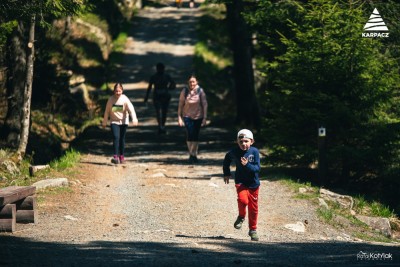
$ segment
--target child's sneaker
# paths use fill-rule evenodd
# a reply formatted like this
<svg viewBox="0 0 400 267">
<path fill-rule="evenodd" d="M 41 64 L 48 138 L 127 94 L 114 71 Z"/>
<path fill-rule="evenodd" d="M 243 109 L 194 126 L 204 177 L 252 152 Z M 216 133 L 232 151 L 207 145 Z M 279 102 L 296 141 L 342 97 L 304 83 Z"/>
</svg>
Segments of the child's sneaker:
<svg viewBox="0 0 400 267">
<path fill-rule="evenodd" d="M 120 155 L 119 157 L 119 161 L 121 164 L 125 164 L 126 162 L 125 157 L 124 159 L 124 155 Z"/>
<path fill-rule="evenodd" d="M 239 216 L 238 216 L 234 224 L 234 227 L 237 229 L 241 229 L 242 226 L 245 219 Z"/>
<path fill-rule="evenodd" d="M 111 160 L 112 163 L 114 164 L 118 164 L 119 162 L 119 160 L 117 156 L 114 156 Z"/>
<path fill-rule="evenodd" d="M 259 241 L 259 238 L 256 230 L 250 230 L 249 232 L 249 236 L 250 236 L 252 241 Z"/>
</svg>

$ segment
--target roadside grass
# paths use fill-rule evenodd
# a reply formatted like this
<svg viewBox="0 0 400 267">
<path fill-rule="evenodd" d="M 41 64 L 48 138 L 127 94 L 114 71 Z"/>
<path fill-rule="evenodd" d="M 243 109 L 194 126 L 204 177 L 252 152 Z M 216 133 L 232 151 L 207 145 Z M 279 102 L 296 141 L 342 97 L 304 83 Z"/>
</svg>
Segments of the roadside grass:
<svg viewBox="0 0 400 267">
<path fill-rule="evenodd" d="M 70 149 L 60 158 L 51 162 L 50 165 L 51 169 L 52 169 L 58 172 L 71 173 L 75 170 L 71 169 L 80 161 L 81 157 L 80 153 L 79 152 L 74 150 L 75 149 Z"/>
<path fill-rule="evenodd" d="M 1 149 L 0 152 L 0 187 L 15 186 L 24 186 L 31 185 L 36 182 L 45 179 L 49 177 L 72 176 L 76 173 L 76 169 L 74 168 L 81 158 L 80 153 L 72 149 L 66 151 L 64 155 L 58 159 L 55 160 L 50 163 L 50 167 L 42 170 L 37 171 L 34 176 L 30 176 L 29 167 L 31 166 L 31 162 L 30 158 L 23 159 L 17 166 L 13 160 L 13 156 L 10 157 L 10 151 Z"/>
<path fill-rule="evenodd" d="M 231 50 L 229 49 L 230 45 L 230 40 L 227 27 L 227 23 L 225 17 L 225 9 L 224 5 L 202 5 L 201 7 L 203 14 L 200 18 L 197 27 L 197 32 L 198 40 L 195 46 L 194 66 L 195 72 L 200 84 L 204 89 L 207 94 L 207 98 L 209 106 L 209 116 L 212 121 L 223 121 L 232 118 L 235 113 L 235 104 L 233 95 L 234 91 L 233 82 L 231 74 L 231 67 L 233 63 Z"/>
<path fill-rule="evenodd" d="M 121 53 L 124 51 L 126 42 L 128 37 L 128 31 L 130 27 L 132 27 L 129 22 L 125 22 L 122 26 L 120 31 L 117 36 L 112 42 L 112 50 L 109 57 L 109 64 L 110 66 L 114 66 L 122 61 L 124 55 Z"/>
<path fill-rule="evenodd" d="M 21 186 L 30 185 L 29 169 L 30 163 L 30 158 L 27 158 L 21 161 L 18 160 L 18 155 L 7 149 L 0 149 L 0 187 L 13 186 L 11 185 L 17 186 Z M 14 162 L 19 162 L 18 165 Z"/>
<path fill-rule="evenodd" d="M 330 209 L 328 209 L 321 207 L 317 209 L 317 213 L 319 217 L 327 223 L 338 229 L 344 229 L 350 232 L 353 237 L 361 239 L 366 241 L 381 242 L 391 243 L 393 240 L 378 232 L 371 229 L 368 225 L 361 221 L 352 214 L 351 214 L 350 210 L 342 208 L 337 202 L 326 201 Z M 357 212 L 358 214 L 362 214 L 367 216 L 376 217 L 394 218 L 395 215 L 392 213 L 373 213 L 371 207 L 377 205 L 380 207 L 383 207 L 383 205 L 377 202 L 373 203 L 363 202 L 363 213 Z M 357 197 L 354 197 L 355 203 L 357 203 Z"/>
<path fill-rule="evenodd" d="M 316 199 L 319 195 L 319 188 L 315 186 L 313 186 L 311 182 L 305 182 L 295 181 L 287 177 L 282 178 L 284 179 L 280 179 L 282 183 L 290 188 L 295 192 L 296 192 L 295 198 L 298 199 L 312 199 L 316 200 Z M 306 192 L 301 194 L 300 189 L 301 188 L 302 188 L 306 190 Z"/>
<path fill-rule="evenodd" d="M 317 211 L 318 216 L 324 220 L 325 222 L 330 223 L 332 220 L 334 216 L 334 212 L 331 209 L 319 208 L 315 211 Z"/>
<path fill-rule="evenodd" d="M 285 186 L 295 192 L 294 198 L 299 199 L 307 200 L 315 204 L 316 209 L 316 213 L 321 220 L 337 229 L 346 231 L 353 237 L 367 241 L 391 243 L 393 240 L 378 232 L 371 229 L 368 225 L 356 218 L 354 214 L 349 210 L 342 207 L 336 202 L 330 201 L 325 201 L 329 208 L 326 208 L 318 206 L 319 191 L 319 187 L 313 185 L 309 182 L 301 182 L 286 175 L 275 174 L 271 176 L 262 177 L 262 180 L 270 180 L 277 181 Z M 353 210 L 358 214 L 374 217 L 383 217 L 391 220 L 399 221 L 394 212 L 395 211 L 388 209 L 390 208 L 376 201 L 368 202 L 364 196 L 359 195 L 353 197 L 354 203 Z M 306 193 L 300 193 L 298 189 L 303 188 L 307 189 Z M 392 230 L 399 230 L 392 227 Z"/>
<path fill-rule="evenodd" d="M 373 201 L 370 205 L 372 215 L 381 217 L 390 218 L 395 216 L 394 211 L 395 210 L 390 210 L 389 206 L 386 206 L 376 201 Z"/>
</svg>

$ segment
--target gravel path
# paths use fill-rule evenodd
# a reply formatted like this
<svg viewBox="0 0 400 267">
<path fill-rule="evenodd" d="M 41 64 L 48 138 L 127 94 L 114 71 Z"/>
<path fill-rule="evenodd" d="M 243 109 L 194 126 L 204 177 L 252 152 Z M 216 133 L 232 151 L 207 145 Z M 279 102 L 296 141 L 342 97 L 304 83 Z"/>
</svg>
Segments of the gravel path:
<svg viewBox="0 0 400 267">
<path fill-rule="evenodd" d="M 97 128 L 90 129 L 77 144 L 84 156 L 77 172 L 69 177 L 71 190 L 53 190 L 45 194 L 39 193 L 39 224 L 18 225 L 16 233 L 0 233 L 0 266 L 256 266 L 327 266 L 400 265 L 400 247 L 395 245 L 375 244 L 355 240 L 349 235 L 321 222 L 315 214 L 316 207 L 311 201 L 292 198 L 295 193 L 276 180 L 263 180 L 260 191 L 259 232 L 260 242 L 252 242 L 247 235 L 247 226 L 238 231 L 232 227 L 237 214 L 236 197 L 234 184 L 224 185 L 222 177 L 222 160 L 225 153 L 233 144 L 236 129 L 220 128 L 213 124 L 201 130 L 200 164 L 190 166 L 187 161 L 184 130 L 178 127 L 175 118 L 176 103 L 179 92 L 174 93 L 168 127 L 168 135 L 159 136 L 156 132 L 156 125 L 152 108 L 142 104 L 148 76 L 153 72 L 155 63 L 161 60 L 167 64 L 167 68 L 177 79 L 181 85 L 190 71 L 191 61 L 195 37 L 194 32 L 198 10 L 163 8 L 141 10 L 126 49 L 126 61 L 120 68 L 122 81 L 137 110 L 140 126 L 129 129 L 127 140 L 127 164 L 115 166 L 110 163 L 111 145 L 110 133 Z M 391 254 L 393 258 L 384 260 L 363 260 L 359 258 L 362 252 Z M 287 229 L 285 225 L 307 221 L 305 232 L 297 232 Z"/>
</svg>

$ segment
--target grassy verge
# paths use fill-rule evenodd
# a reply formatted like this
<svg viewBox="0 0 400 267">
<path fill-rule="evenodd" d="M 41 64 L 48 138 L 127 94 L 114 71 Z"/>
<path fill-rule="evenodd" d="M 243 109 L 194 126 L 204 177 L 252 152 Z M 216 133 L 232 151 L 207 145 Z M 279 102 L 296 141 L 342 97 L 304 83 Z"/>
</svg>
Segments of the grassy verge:
<svg viewBox="0 0 400 267">
<path fill-rule="evenodd" d="M 301 182 L 284 175 L 273 175 L 273 177 L 263 177 L 264 180 L 273 180 L 278 181 L 288 187 L 295 193 L 294 198 L 312 202 L 315 206 L 316 213 L 321 220 L 337 229 L 345 232 L 353 237 L 368 241 L 392 243 L 393 240 L 376 231 L 371 229 L 368 225 L 358 219 L 354 214 L 354 213 L 367 216 L 388 218 L 392 225 L 392 229 L 396 231 L 400 230 L 393 226 L 393 221 L 399 221 L 393 210 L 390 210 L 389 207 L 375 201 L 370 202 L 366 200 L 364 196 L 357 196 L 353 197 L 354 203 L 353 212 L 342 207 L 337 202 L 326 201 L 328 208 L 318 206 L 319 200 L 319 187 L 314 186 L 309 182 Z M 304 188 L 303 193 L 300 192 L 300 188 Z"/>
<path fill-rule="evenodd" d="M 209 116 L 212 121 L 218 120 L 219 121 L 233 117 L 234 115 L 233 81 L 231 76 L 232 54 L 230 50 L 229 38 L 225 14 L 225 10 L 224 5 L 202 5 L 203 16 L 199 20 L 197 28 L 198 41 L 195 46 L 194 68 L 200 84 L 205 90 L 207 94 L 207 98 L 209 105 Z"/>
<path fill-rule="evenodd" d="M 13 162 L 13 157 L 10 157 L 10 151 L 4 150 L 0 150 L 0 187 L 15 186 L 24 186 L 31 185 L 36 182 L 45 179 L 49 177 L 66 177 L 74 175 L 76 171 L 74 167 L 80 160 L 81 156 L 79 152 L 71 149 L 65 152 L 63 156 L 53 161 L 48 165 L 51 167 L 36 172 L 34 176 L 30 176 L 29 168 L 31 164 L 30 163 L 30 159 L 24 159 L 17 165 Z"/>
</svg>

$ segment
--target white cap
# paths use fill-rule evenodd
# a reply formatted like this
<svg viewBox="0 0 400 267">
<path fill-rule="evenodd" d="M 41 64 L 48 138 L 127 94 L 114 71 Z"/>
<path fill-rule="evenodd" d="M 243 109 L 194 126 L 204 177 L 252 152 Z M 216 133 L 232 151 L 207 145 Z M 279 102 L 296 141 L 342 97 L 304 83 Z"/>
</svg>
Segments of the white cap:
<svg viewBox="0 0 400 267">
<path fill-rule="evenodd" d="M 254 141 L 253 134 L 250 130 L 246 129 L 243 129 L 239 131 L 237 135 L 237 138 L 240 138 L 238 137 L 253 139 Z"/>
</svg>

